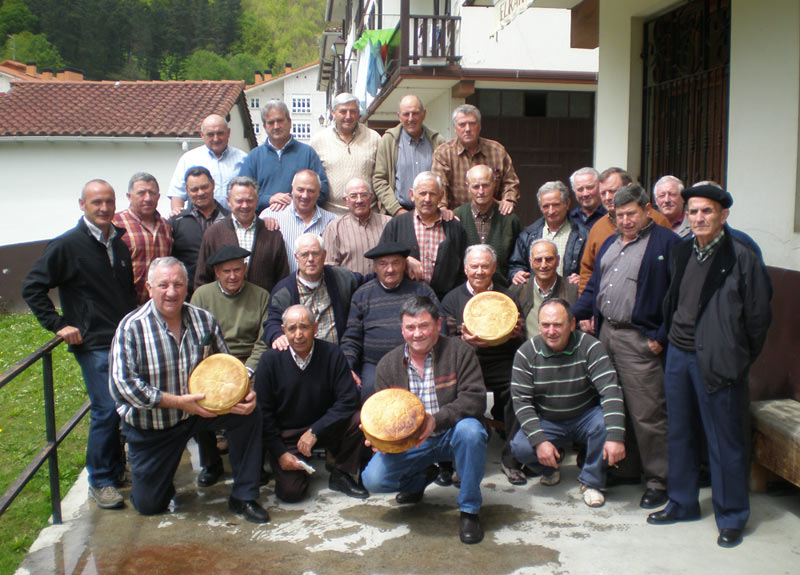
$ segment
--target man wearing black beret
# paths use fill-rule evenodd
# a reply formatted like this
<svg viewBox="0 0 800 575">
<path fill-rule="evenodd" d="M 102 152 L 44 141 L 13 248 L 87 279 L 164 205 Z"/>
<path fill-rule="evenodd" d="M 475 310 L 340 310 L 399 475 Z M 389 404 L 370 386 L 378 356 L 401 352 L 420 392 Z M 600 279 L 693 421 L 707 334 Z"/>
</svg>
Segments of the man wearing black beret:
<svg viewBox="0 0 800 575">
<path fill-rule="evenodd" d="M 686 239 L 671 250 L 671 282 L 664 304 L 668 343 L 664 383 L 667 404 L 669 445 L 668 504 L 664 509 L 648 515 L 648 524 L 667 524 L 700 518 L 698 483 L 701 425 L 707 438 L 712 482 L 712 502 L 719 534 L 717 542 L 721 547 L 733 547 L 741 542 L 742 532 L 749 517 L 748 474 L 749 453 L 746 426 L 749 405 L 748 370 L 761 351 L 771 319 L 770 303 L 772 288 L 757 245 L 745 234 L 729 227 L 726 222 L 733 200 L 730 194 L 713 182 L 700 182 L 682 192 L 694 238 Z"/>
</svg>

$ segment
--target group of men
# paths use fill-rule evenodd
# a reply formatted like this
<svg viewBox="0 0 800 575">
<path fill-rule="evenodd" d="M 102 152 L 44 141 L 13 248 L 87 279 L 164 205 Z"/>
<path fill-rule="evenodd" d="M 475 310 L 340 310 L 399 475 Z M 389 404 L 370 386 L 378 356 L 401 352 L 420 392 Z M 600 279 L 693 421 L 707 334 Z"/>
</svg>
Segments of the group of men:
<svg viewBox="0 0 800 575">
<path fill-rule="evenodd" d="M 380 136 L 361 122 L 358 99 L 344 92 L 333 100 L 331 125 L 307 145 L 293 139 L 287 105 L 271 100 L 261 112 L 268 141 L 247 154 L 228 145 L 230 130 L 222 116 L 210 115 L 200 127 L 204 145 L 181 157 L 170 185 L 170 219 L 158 214 L 159 184 L 149 173 L 135 173 L 128 185 L 129 208 L 115 214 L 115 191 L 103 179 L 87 182 L 78 203 L 84 215 L 74 229 L 54 240 L 30 272 L 22 293 L 42 325 L 64 338 L 81 366 L 93 408 L 87 456 L 91 496 L 105 509 L 124 505 L 117 488 L 125 477 L 124 438 L 132 477 L 131 503 L 143 514 L 159 513 L 174 503 L 173 477 L 188 439 L 195 438 L 200 448 L 199 487 L 214 485 L 224 472 L 219 448 L 227 448 L 234 477 L 229 509 L 256 523 L 270 520 L 257 498 L 269 462 L 278 499 L 292 503 L 307 496 L 311 451 L 326 448 L 330 488 L 355 498 L 396 491 L 398 504 L 419 503 L 429 482 L 459 487 L 460 541 L 477 544 L 483 537 L 479 514 L 489 426 L 485 423 L 488 391 L 492 392 L 491 419 L 503 438 L 501 469 L 513 486 L 539 474 L 542 486 L 557 485 L 565 446 L 577 445 L 582 468 L 578 480 L 584 502 L 593 508 L 604 504 L 606 486 L 645 481 L 642 508 L 666 507 L 647 518 L 656 525 L 699 517 L 697 472 L 704 430 L 721 546 L 738 545 L 747 518 L 746 449 L 747 370 L 761 349 L 769 322 L 770 285 L 756 244 L 725 224 L 732 197 L 718 185 L 704 181 L 687 189 L 672 175 L 659 179 L 651 197 L 622 169 L 580 168 L 569 179 L 578 206 L 570 212 L 570 189 L 560 181 L 547 182 L 536 192 L 542 218 L 523 228 L 515 212 L 520 186 L 510 157 L 501 143 L 481 137 L 481 112 L 472 105 L 457 106 L 451 118 L 456 137 L 448 142 L 426 126 L 422 100 L 410 94 L 399 100 L 398 125 Z M 359 407 L 372 393 L 390 387 L 404 387 L 421 398 L 427 415 L 418 445 L 403 454 L 373 453 L 359 429 Z M 242 361 L 251 377 L 251 391 L 223 417 L 204 409 L 188 390 L 188 376 L 211 353 L 229 353 Z M 472 297 L 488 290 L 507 294 L 518 306 L 519 322 L 501 346 L 481 339 L 464 325 L 464 307 Z M 63 314 L 57 312 L 47 292 L 59 287 Z"/>
</svg>

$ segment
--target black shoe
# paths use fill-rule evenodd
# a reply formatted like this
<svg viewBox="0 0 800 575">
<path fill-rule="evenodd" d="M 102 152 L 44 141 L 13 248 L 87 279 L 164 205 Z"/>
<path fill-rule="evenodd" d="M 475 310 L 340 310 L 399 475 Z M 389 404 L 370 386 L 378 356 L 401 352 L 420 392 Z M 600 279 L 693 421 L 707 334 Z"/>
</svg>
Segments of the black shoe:
<svg viewBox="0 0 800 575">
<path fill-rule="evenodd" d="M 721 529 L 716 543 L 721 547 L 728 548 L 734 547 L 738 545 L 742 542 L 742 529 L 725 528 Z"/>
<path fill-rule="evenodd" d="M 436 465 L 431 465 L 426 469 L 425 482 L 423 489 L 417 492 L 398 492 L 395 499 L 398 504 L 415 504 L 420 502 L 423 498 L 425 487 L 434 481 L 438 475 L 439 469 Z"/>
<path fill-rule="evenodd" d="M 435 484 L 442 486 L 448 486 L 452 485 L 453 468 L 452 463 L 448 462 L 441 462 L 439 466 L 438 474 L 435 479 Z"/>
<path fill-rule="evenodd" d="M 484 534 L 478 515 L 464 512 L 461 512 L 460 521 L 460 539 L 462 543 L 469 544 L 475 544 L 481 542 L 484 536 Z"/>
<path fill-rule="evenodd" d="M 362 486 L 358 484 L 347 474 L 339 470 L 334 469 L 331 473 L 329 479 L 329 490 L 341 492 L 350 497 L 361 499 L 365 499 L 369 497 L 369 492 Z"/>
<path fill-rule="evenodd" d="M 608 473 L 606 480 L 606 487 L 612 487 L 622 485 L 639 485 L 641 482 L 641 478 L 638 476 L 620 476 L 612 473 Z"/>
<path fill-rule="evenodd" d="M 197 485 L 201 487 L 208 487 L 216 484 L 224 473 L 224 469 L 222 460 L 218 460 L 216 463 L 202 469 L 197 478 Z"/>
<path fill-rule="evenodd" d="M 229 502 L 229 510 L 238 515 L 242 515 L 247 521 L 255 523 L 264 523 L 269 522 L 270 518 L 269 514 L 256 500 L 242 501 L 230 495 Z"/>
<path fill-rule="evenodd" d="M 668 504 L 664 509 L 653 513 L 649 514 L 646 522 L 653 525 L 666 525 L 686 521 L 693 521 L 700 518 L 700 513 L 698 512 L 694 514 L 686 515 L 678 515 L 676 511 L 676 505 L 672 504 Z"/>
<path fill-rule="evenodd" d="M 653 488 L 647 488 L 642 497 L 640 503 L 640 507 L 646 509 L 652 509 L 663 506 L 668 500 L 666 490 Z"/>
</svg>

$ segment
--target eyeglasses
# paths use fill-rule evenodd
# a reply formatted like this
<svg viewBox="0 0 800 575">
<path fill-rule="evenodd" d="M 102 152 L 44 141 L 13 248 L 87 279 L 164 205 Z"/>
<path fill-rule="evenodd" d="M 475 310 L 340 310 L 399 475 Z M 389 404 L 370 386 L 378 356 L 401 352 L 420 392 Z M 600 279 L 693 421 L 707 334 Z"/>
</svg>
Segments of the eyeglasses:
<svg viewBox="0 0 800 575">
<path fill-rule="evenodd" d="M 347 194 L 347 197 L 351 200 L 365 199 L 369 198 L 371 194 L 367 192 L 362 192 L 364 193 L 353 193 Z"/>
<path fill-rule="evenodd" d="M 537 257 L 531 258 L 531 261 L 535 264 L 541 264 L 541 263 L 545 262 L 549 264 L 554 262 L 556 258 L 554 257 L 556 256 L 547 256 L 545 257 Z"/>
<path fill-rule="evenodd" d="M 323 253 L 322 251 L 311 251 L 309 252 L 301 252 L 296 254 L 297 258 L 301 260 L 307 260 L 310 258 L 314 258 L 321 257 Z"/>
</svg>

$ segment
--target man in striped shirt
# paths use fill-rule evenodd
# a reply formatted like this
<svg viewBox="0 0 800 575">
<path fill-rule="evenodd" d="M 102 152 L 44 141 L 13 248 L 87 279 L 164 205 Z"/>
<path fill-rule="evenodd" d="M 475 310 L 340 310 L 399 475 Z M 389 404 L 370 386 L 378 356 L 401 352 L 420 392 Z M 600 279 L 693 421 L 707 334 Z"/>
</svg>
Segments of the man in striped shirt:
<svg viewBox="0 0 800 575">
<path fill-rule="evenodd" d="M 575 319 L 566 300 L 553 297 L 542 304 L 539 311 L 540 334 L 524 343 L 516 353 L 511 380 L 511 394 L 515 412 L 521 427 L 511 442 L 512 453 L 521 462 L 542 473 L 541 483 L 549 487 L 560 482 L 559 461 L 561 457 L 558 447 L 574 442 L 587 445 L 585 463 L 578 477 L 584 502 L 592 508 L 604 505 L 605 497 L 601 490 L 605 487 L 606 470 L 624 458 L 625 419 L 623 398 L 614 369 L 602 344 L 592 336 L 575 330 Z"/>
</svg>

